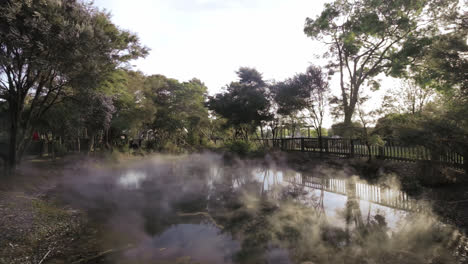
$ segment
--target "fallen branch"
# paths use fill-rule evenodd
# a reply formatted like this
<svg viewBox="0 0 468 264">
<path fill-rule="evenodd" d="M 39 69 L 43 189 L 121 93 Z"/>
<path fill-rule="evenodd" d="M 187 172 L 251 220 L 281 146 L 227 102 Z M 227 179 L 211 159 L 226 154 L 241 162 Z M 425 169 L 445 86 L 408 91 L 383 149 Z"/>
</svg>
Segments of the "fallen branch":
<svg viewBox="0 0 468 264">
<path fill-rule="evenodd" d="M 51 252 L 53 248 L 49 250 L 43 257 L 38 264 L 42 264 L 43 262 Z"/>
<path fill-rule="evenodd" d="M 105 256 L 109 254 L 115 253 L 127 250 L 132 248 L 135 246 L 130 245 L 126 245 L 128 246 L 118 249 L 111 249 L 101 252 L 96 255 L 86 258 L 73 262 L 71 263 L 74 264 L 86 263 L 88 262 Z"/>
<path fill-rule="evenodd" d="M 31 200 L 41 200 L 39 199 L 34 197 L 30 197 L 19 195 L 18 195 L 15 197 L 20 198 Z"/>
</svg>

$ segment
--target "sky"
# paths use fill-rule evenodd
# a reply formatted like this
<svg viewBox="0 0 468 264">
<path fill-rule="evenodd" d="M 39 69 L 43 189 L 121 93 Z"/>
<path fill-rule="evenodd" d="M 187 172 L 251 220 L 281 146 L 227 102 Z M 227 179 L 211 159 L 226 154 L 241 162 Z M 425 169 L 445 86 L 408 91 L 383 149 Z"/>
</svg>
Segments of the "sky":
<svg viewBox="0 0 468 264">
<path fill-rule="evenodd" d="M 304 72 L 310 64 L 324 64 L 321 55 L 327 50 L 324 45 L 307 37 L 303 32 L 306 17 L 315 18 L 321 11 L 325 0 L 131 0 L 94 0 L 95 5 L 111 13 L 111 20 L 122 29 L 130 30 L 138 35 L 142 44 L 151 49 L 149 56 L 134 62 L 134 68 L 148 75 L 161 74 L 184 82 L 196 77 L 207 85 L 210 95 L 220 92 L 224 86 L 237 79 L 235 72 L 241 66 L 253 67 L 263 74 L 265 80 L 283 80 L 297 73 Z M 324 121 L 325 127 L 330 127 L 333 121 L 329 116 Z M 339 88 L 332 83 L 331 87 L 334 94 L 339 94 Z M 379 105 L 375 98 L 372 104 Z"/>
<path fill-rule="evenodd" d="M 137 34 L 143 44 L 151 49 L 149 56 L 134 63 L 135 67 L 147 74 L 161 74 L 184 82 L 195 77 L 203 81 L 207 86 L 211 95 L 220 91 L 222 87 L 236 79 L 235 71 L 242 66 L 254 67 L 261 72 L 266 80 L 282 80 L 306 69 L 309 64 L 314 62 L 318 50 L 324 48 L 320 43 L 315 43 L 303 33 L 305 19 L 309 16 L 316 17 L 323 5 L 323 1 L 301 0 L 131 0 L 94 0 L 96 5 L 111 12 L 113 22 L 123 29 L 129 30 Z"/>
</svg>

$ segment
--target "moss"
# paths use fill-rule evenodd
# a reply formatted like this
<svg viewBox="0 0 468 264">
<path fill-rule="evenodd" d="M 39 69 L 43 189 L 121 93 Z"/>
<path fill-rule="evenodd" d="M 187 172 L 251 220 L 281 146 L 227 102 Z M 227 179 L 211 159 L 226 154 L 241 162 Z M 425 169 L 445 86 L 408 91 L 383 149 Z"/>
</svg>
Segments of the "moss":
<svg viewBox="0 0 468 264">
<path fill-rule="evenodd" d="M 61 220 L 69 216 L 68 212 L 58 207 L 49 202 L 42 200 L 36 199 L 32 201 L 32 205 L 35 210 L 36 210 L 38 217 L 42 218 L 42 219 L 50 221 L 53 220 Z"/>
</svg>

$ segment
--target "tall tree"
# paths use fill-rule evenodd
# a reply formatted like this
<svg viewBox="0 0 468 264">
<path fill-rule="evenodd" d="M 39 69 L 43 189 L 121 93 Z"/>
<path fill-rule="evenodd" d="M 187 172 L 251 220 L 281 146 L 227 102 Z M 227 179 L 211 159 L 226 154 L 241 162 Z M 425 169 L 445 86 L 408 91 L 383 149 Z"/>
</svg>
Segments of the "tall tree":
<svg viewBox="0 0 468 264">
<path fill-rule="evenodd" d="M 150 98 L 153 100 L 156 108 L 156 114 L 153 123 L 149 126 L 154 130 L 155 136 L 158 140 L 161 149 L 168 143 L 174 144 L 180 146 L 190 146 L 199 145 L 202 138 L 207 137 L 204 126 L 208 126 L 208 111 L 205 105 L 207 94 L 207 88 L 200 80 L 196 79 L 181 83 L 174 79 L 167 78 L 161 75 L 148 76 L 145 81 L 145 85 Z"/>
<path fill-rule="evenodd" d="M 393 89 L 388 90 L 384 96 L 382 108 L 378 110 L 383 112 L 392 113 L 409 113 L 413 115 L 420 114 L 423 110 L 427 103 L 434 99 L 435 95 L 435 90 L 429 87 L 424 88 L 418 85 L 415 81 L 411 79 L 407 79 L 402 83 L 400 87 Z"/>
<path fill-rule="evenodd" d="M 74 89 L 79 89 L 83 90 L 95 88 L 106 77 L 106 73 L 123 63 L 147 53 L 146 49 L 141 47 L 137 37 L 129 32 L 120 30 L 109 21 L 109 16 L 90 5 L 77 0 L 34 0 L 30 1 L 0 1 L 0 98 L 7 101 L 11 124 L 9 134 L 9 166 L 14 167 L 28 143 L 32 133 L 32 123 L 43 115 L 50 107 L 59 102 L 68 94 L 72 94 Z"/>
<path fill-rule="evenodd" d="M 309 121 L 312 125 L 315 130 L 320 141 L 321 142 L 322 135 L 323 121 L 325 114 L 326 109 L 329 99 L 329 87 L 326 74 L 322 70 L 322 69 L 316 66 L 309 66 L 305 74 L 299 75 L 299 79 L 304 86 L 308 87 L 309 93 L 309 97 L 306 110 L 303 114 Z"/>
<path fill-rule="evenodd" d="M 400 52 L 395 54 L 393 60 L 399 62 L 394 64 L 391 73 L 395 76 L 414 79 L 417 85 L 423 88 L 429 87 L 441 91 L 445 91 L 457 89 L 468 95 L 468 44 L 466 40 L 468 39 L 468 11 L 464 10 L 443 18 L 443 29 L 442 33 L 415 43 L 407 43 Z M 409 63 L 409 67 L 401 67 Z"/>
<path fill-rule="evenodd" d="M 122 70 L 118 70 L 113 74 L 113 78 L 111 78 L 106 82 L 104 92 L 107 94 L 112 96 L 116 111 L 112 118 L 111 126 L 111 130 L 107 137 L 115 139 L 123 134 L 129 135 L 130 137 L 135 138 L 139 137 L 144 130 L 148 128 L 154 120 L 156 112 L 156 107 L 154 103 L 150 88 L 144 84 L 147 77 L 140 72 Z"/>
<path fill-rule="evenodd" d="M 360 86 L 366 85 L 378 90 L 379 84 L 375 78 L 381 73 L 391 74 L 395 67 L 402 69 L 411 62 L 406 60 L 397 60 L 403 49 L 407 55 L 419 52 L 408 47 L 422 47 L 429 44 L 428 37 L 436 34 L 442 18 L 456 13 L 458 0 L 393 0 L 385 1 L 363 0 L 359 1 L 343 0 L 337 0 L 333 2 L 325 4 L 325 8 L 319 16 L 314 19 L 307 18 L 304 30 L 309 37 L 322 41 L 329 47 L 329 51 L 326 55 L 331 59 L 328 65 L 331 73 L 338 71 L 340 80 L 341 96 L 339 100 L 344 116 L 344 125 L 351 125 L 352 119 L 359 97 Z"/>
<path fill-rule="evenodd" d="M 242 67 L 236 72 L 239 78 L 239 82 L 233 82 L 227 86 L 225 91 L 209 98 L 208 103 L 208 108 L 227 120 L 227 125 L 232 126 L 235 130 L 235 137 L 240 137 L 248 140 L 249 134 L 253 133 L 257 127 L 261 125 L 262 121 L 270 120 L 272 116 L 270 109 L 271 104 L 268 98 L 267 87 L 261 75 L 256 69 Z"/>
<path fill-rule="evenodd" d="M 300 118 L 306 120 L 306 122 L 311 123 L 316 131 L 318 136 L 321 137 L 323 120 L 325 113 L 325 109 L 328 101 L 329 89 L 326 75 L 320 67 L 311 65 L 307 69 L 305 73 L 298 74 L 291 78 L 272 86 L 273 99 L 277 105 L 277 114 L 282 115 L 295 116 L 300 115 Z"/>
</svg>

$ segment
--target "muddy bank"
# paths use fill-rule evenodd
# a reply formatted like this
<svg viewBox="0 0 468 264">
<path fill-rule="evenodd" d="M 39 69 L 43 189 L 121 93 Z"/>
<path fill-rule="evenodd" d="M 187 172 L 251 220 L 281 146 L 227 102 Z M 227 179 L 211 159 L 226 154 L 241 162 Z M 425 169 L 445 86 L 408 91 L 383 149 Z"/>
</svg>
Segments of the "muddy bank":
<svg viewBox="0 0 468 264">
<path fill-rule="evenodd" d="M 0 263 L 16 264 L 59 263 L 73 263 L 96 255 L 103 250 L 100 246 L 98 226 L 90 221 L 86 212 L 72 207 L 61 200 L 56 194 L 60 181 L 64 174 L 74 174 L 79 172 L 84 164 L 96 164 L 97 161 L 91 161 L 84 157 L 70 157 L 54 160 L 40 159 L 25 161 L 14 175 L 0 177 Z"/>
</svg>

